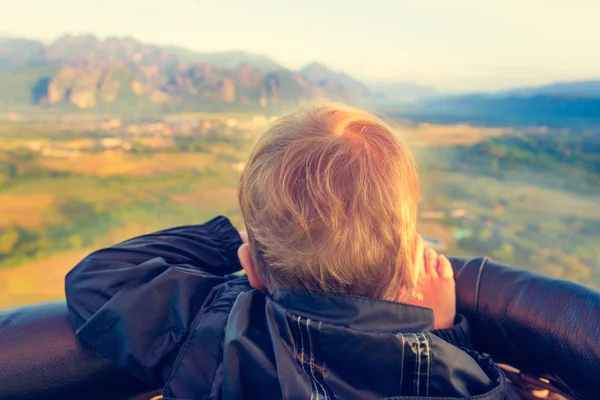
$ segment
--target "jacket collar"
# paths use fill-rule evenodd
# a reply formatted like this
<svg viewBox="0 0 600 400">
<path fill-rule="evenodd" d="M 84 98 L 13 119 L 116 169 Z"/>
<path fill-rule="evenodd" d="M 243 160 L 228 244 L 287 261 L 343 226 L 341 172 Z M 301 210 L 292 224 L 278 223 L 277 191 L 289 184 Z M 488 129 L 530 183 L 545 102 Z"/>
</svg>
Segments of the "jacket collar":
<svg viewBox="0 0 600 400">
<path fill-rule="evenodd" d="M 290 311 L 302 317 L 363 331 L 405 333 L 429 331 L 433 329 L 433 310 L 407 304 L 346 294 L 314 293 L 291 289 L 280 289 L 270 296 L 274 301 Z"/>
</svg>

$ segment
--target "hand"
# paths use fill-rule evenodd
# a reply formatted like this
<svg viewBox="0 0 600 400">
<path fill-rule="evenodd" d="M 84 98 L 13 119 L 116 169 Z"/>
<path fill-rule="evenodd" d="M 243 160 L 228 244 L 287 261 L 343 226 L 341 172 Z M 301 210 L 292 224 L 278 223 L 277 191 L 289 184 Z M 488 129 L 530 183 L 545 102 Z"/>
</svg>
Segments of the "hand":
<svg viewBox="0 0 600 400">
<path fill-rule="evenodd" d="M 239 235 L 243 243 L 248 243 L 248 236 L 247 231 L 241 231 L 240 230 Z"/>
<path fill-rule="evenodd" d="M 442 329 L 449 328 L 453 326 L 456 314 L 456 301 L 455 282 L 452 267 L 448 259 L 443 255 L 438 255 L 434 249 L 429 248 L 422 252 L 422 246 L 417 246 L 417 252 L 415 266 L 417 279 L 416 292 L 409 303 L 432 309 L 434 312 L 434 329 Z"/>
</svg>

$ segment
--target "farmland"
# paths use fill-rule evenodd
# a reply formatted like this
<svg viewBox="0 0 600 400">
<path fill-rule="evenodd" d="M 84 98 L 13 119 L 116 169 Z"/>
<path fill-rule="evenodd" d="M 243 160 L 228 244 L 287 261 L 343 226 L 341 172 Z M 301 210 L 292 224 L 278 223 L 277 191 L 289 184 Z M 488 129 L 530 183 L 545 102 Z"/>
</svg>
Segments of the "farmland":
<svg viewBox="0 0 600 400">
<path fill-rule="evenodd" d="M 263 114 L 174 114 L 151 120 L 124 120 L 108 116 L 35 116 L 5 115 L 0 124 L 0 308 L 61 298 L 63 275 L 87 253 L 133 236 L 176 225 L 200 223 L 218 214 L 228 215 L 238 227 L 244 226 L 237 206 L 236 185 L 250 147 L 272 118 Z M 438 241 L 446 253 L 456 255 L 489 255 L 501 261 L 600 287 L 600 255 L 595 246 L 600 235 L 600 204 L 598 160 L 586 148 L 595 143 L 585 132 L 556 133 L 509 128 L 486 128 L 463 125 L 443 126 L 392 121 L 396 131 L 413 149 L 420 168 L 422 191 L 419 228 L 424 235 Z M 525 164 L 518 158 L 524 154 L 529 158 Z M 533 144 L 538 151 L 526 153 Z"/>
</svg>

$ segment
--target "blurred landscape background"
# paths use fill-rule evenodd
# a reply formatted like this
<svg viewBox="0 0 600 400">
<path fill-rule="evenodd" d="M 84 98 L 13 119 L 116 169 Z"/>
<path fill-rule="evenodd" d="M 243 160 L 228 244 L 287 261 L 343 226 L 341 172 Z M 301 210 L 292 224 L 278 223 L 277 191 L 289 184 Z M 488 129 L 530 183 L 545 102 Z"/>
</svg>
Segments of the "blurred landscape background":
<svg viewBox="0 0 600 400">
<path fill-rule="evenodd" d="M 563 39 L 546 48 L 546 34 L 530 19 L 531 31 L 519 31 L 518 3 L 508 2 L 492 14 L 478 13 L 477 2 L 460 0 L 453 9 L 433 1 L 392 3 L 382 0 L 366 3 L 328 5 L 307 4 L 310 13 L 269 0 L 251 6 L 232 0 L 221 6 L 208 1 L 147 2 L 144 15 L 130 2 L 98 1 L 84 11 L 69 0 L 58 0 L 51 10 L 39 0 L 22 1 L 38 12 L 25 19 L 22 8 L 0 0 L 0 10 L 16 17 L 0 36 L 0 308 L 62 298 L 64 274 L 89 252 L 131 237 L 175 225 L 202 223 L 217 214 L 228 215 L 238 227 L 244 226 L 237 206 L 236 185 L 251 145 L 278 115 L 296 106 L 326 99 L 357 105 L 380 114 L 411 147 L 418 161 L 423 189 L 418 228 L 433 247 L 454 256 L 488 255 L 505 263 L 600 288 L 600 72 L 600 56 L 587 53 L 574 57 L 572 47 L 586 45 L 590 33 L 600 34 L 592 19 L 578 18 L 598 7 L 591 3 L 544 7 L 546 24 L 554 18 L 568 25 L 571 15 L 563 11 L 577 10 L 577 28 L 551 33 Z M 374 18 L 390 12 L 392 6 L 399 18 L 404 14 L 423 17 L 423 25 L 399 28 L 386 18 L 372 34 L 386 39 L 388 54 L 379 45 L 342 36 L 354 19 L 360 22 L 361 13 L 372 13 Z M 216 7 L 234 7 L 230 19 L 212 27 L 209 16 L 218 14 Z M 460 31 L 461 24 L 433 24 L 453 16 L 473 21 L 472 30 Z M 554 69 L 530 66 L 559 58 L 561 51 L 569 57 Z M 192 16 L 207 25 L 194 47 Z M 324 43 L 317 45 L 305 25 L 312 17 Z M 269 44 L 278 39 L 290 42 L 279 54 L 268 54 Z M 243 30 L 242 12 L 253 13 L 255 30 Z M 35 23 L 47 13 L 69 14 L 44 25 Z M 521 48 L 509 39 L 509 24 L 522 35 Z M 156 44 L 155 21 L 162 21 L 166 38 Z M 441 63 L 434 63 L 418 48 L 439 52 Z M 346 10 L 346 21 L 332 21 L 324 16 Z M 447 46 L 463 57 L 441 58 Z M 222 28 L 239 43 L 226 41 Z M 485 22 L 491 27 L 472 36 Z M 339 50 L 338 56 L 327 50 L 328 44 Z M 407 66 L 408 57 L 423 62 Z M 283 39 L 271 38 L 280 28 Z M 433 36 L 416 36 L 420 29 Z M 502 50 L 488 51 L 487 43 Z M 505 58 L 491 59 L 498 51 Z M 334 34 L 323 33 L 328 25 Z"/>
</svg>

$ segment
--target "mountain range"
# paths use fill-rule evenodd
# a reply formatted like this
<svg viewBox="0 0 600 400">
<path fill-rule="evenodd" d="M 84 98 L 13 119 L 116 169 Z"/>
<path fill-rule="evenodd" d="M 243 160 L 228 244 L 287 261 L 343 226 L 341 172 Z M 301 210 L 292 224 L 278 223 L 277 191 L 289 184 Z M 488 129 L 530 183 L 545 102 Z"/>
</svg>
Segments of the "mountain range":
<svg viewBox="0 0 600 400">
<path fill-rule="evenodd" d="M 545 126 L 558 128 L 600 126 L 600 80 L 586 80 L 588 81 L 561 82 L 535 87 L 519 88 L 496 92 L 421 98 L 409 105 L 392 109 L 388 113 L 419 121 L 454 124 L 455 123 L 465 123 L 488 126 Z"/>
<path fill-rule="evenodd" d="M 345 74 L 333 71 L 321 64 L 313 63 L 297 71 L 288 69 L 265 56 L 241 52 L 199 53 L 173 46 L 164 47 L 145 44 L 130 38 L 110 38 L 102 40 L 90 35 L 77 36 L 65 36 L 48 45 L 26 39 L 0 38 L 0 106 L 29 105 L 105 110 L 129 109 L 133 108 L 165 111 L 180 110 L 209 110 L 251 108 L 274 109 L 295 105 L 322 98 L 350 103 L 364 102 L 374 95 L 366 85 Z"/>
<path fill-rule="evenodd" d="M 537 87 L 521 88 L 489 93 L 465 94 L 448 96 L 430 87 L 407 82 L 384 81 L 362 82 L 344 73 L 334 71 L 319 63 L 313 63 L 299 70 L 289 69 L 266 56 L 238 51 L 201 53 L 174 46 L 160 46 L 145 44 L 131 38 L 110 38 L 102 40 L 92 35 L 67 35 L 49 44 L 18 38 L 0 38 L 0 110 L 31 106 L 62 111 L 81 109 L 100 112 L 146 113 L 188 111 L 228 111 L 255 110 L 276 111 L 319 99 L 326 99 L 375 107 L 384 113 L 411 119 L 443 123 L 463 122 L 484 125 L 545 125 L 554 126 L 600 124 L 600 81 L 561 82 Z"/>
</svg>

